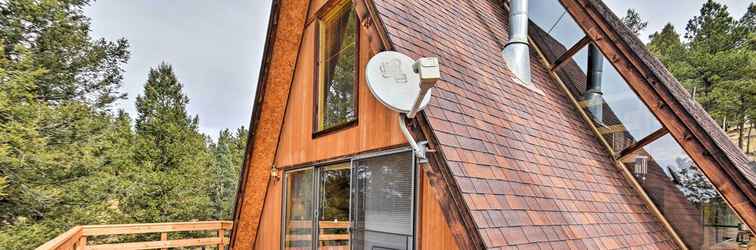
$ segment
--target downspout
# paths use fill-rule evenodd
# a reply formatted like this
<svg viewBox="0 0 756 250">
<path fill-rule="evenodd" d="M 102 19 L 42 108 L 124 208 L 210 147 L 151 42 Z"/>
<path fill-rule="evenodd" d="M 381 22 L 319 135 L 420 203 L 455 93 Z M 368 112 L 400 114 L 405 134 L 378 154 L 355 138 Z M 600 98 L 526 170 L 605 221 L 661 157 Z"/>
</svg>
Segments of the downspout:
<svg viewBox="0 0 756 250">
<path fill-rule="evenodd" d="M 603 57 L 598 48 L 592 43 L 588 47 L 588 54 L 587 83 L 586 90 L 584 94 L 584 99 L 587 103 L 587 108 L 597 123 L 604 124 L 603 117 L 603 102 L 601 89 L 602 87 Z"/>
<path fill-rule="evenodd" d="M 528 0 L 510 0 L 509 28 L 508 32 L 510 41 L 506 44 L 501 53 L 508 67 L 519 80 L 528 85 L 531 85 L 530 61 L 528 35 Z"/>
</svg>

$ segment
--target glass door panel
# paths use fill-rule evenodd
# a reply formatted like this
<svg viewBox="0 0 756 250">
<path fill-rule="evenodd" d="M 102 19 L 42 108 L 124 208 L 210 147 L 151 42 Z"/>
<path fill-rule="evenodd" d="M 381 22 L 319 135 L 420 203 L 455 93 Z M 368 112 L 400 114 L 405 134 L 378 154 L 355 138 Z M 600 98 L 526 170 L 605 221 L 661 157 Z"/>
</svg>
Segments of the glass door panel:
<svg viewBox="0 0 756 250">
<path fill-rule="evenodd" d="M 285 204 L 284 245 L 284 249 L 298 250 L 305 249 L 312 249 L 313 218 L 312 214 L 313 210 L 313 188 L 314 190 L 313 179 L 314 173 L 313 168 L 287 173 L 285 179 Z"/>
<path fill-rule="evenodd" d="M 320 172 L 319 181 L 319 230 L 318 228 L 319 249 L 338 250 L 345 250 L 349 249 L 349 229 L 350 225 L 349 218 L 350 196 L 350 178 L 351 172 L 349 163 L 343 163 L 322 168 Z"/>
<path fill-rule="evenodd" d="M 353 179 L 354 191 L 352 205 L 353 234 L 352 235 L 353 249 L 393 249 L 400 250 L 413 249 L 414 216 L 413 212 L 414 194 L 413 190 L 414 180 L 412 152 L 401 153 L 355 161 Z"/>
</svg>

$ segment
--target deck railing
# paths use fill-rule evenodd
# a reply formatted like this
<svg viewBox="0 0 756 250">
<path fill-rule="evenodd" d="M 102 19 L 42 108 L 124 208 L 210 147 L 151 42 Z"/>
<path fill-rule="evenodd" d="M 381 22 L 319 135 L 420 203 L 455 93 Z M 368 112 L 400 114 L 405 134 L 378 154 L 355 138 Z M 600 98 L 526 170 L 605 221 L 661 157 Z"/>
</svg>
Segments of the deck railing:
<svg viewBox="0 0 756 250">
<path fill-rule="evenodd" d="M 62 234 L 52 240 L 37 248 L 37 250 L 94 250 L 117 249 L 163 249 L 185 247 L 211 246 L 220 249 L 224 249 L 229 242 L 227 235 L 232 227 L 232 222 L 228 221 L 206 221 L 200 222 L 157 223 L 147 224 L 92 225 L 82 226 L 77 226 Z M 154 241 L 99 244 L 88 242 L 88 238 L 122 235 L 149 234 L 152 233 L 160 233 L 160 241 Z M 169 233 L 176 232 L 209 232 L 215 232 L 215 237 L 169 239 Z"/>
<path fill-rule="evenodd" d="M 350 221 L 319 221 L 319 226 L 318 245 L 320 249 L 338 250 L 349 249 L 349 240 L 350 236 L 348 231 L 350 227 Z M 291 230 L 286 236 L 286 241 L 289 244 L 298 245 L 307 244 L 312 241 L 311 229 L 313 226 L 313 221 L 304 220 L 302 221 L 291 221 L 287 226 Z"/>
</svg>

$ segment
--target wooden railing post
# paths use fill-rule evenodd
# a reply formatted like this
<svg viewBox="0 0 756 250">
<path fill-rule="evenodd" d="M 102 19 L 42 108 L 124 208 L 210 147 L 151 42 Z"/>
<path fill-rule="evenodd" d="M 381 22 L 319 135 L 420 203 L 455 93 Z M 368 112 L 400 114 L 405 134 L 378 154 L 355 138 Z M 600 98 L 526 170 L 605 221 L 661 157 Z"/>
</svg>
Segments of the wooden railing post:
<svg viewBox="0 0 756 250">
<path fill-rule="evenodd" d="M 220 243 L 218 245 L 218 250 L 223 250 L 225 245 L 224 238 L 225 240 L 225 230 L 221 227 L 218 231 L 218 236 L 220 239 Z"/>
<path fill-rule="evenodd" d="M 161 241 L 166 241 L 168 240 L 168 236 L 167 232 L 162 232 L 160 238 Z M 167 250 L 167 248 L 163 248 L 160 250 Z"/>
<path fill-rule="evenodd" d="M 78 241 L 78 244 L 76 246 L 76 250 L 82 250 L 86 249 L 87 239 L 87 237 L 85 236 L 81 236 Z"/>
</svg>

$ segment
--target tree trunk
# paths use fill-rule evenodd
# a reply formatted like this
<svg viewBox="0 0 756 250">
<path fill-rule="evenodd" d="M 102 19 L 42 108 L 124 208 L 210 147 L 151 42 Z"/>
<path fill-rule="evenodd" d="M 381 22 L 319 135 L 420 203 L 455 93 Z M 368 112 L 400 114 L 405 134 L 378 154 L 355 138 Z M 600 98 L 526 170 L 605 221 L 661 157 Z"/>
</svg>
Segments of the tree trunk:
<svg viewBox="0 0 756 250">
<path fill-rule="evenodd" d="M 750 125 L 748 129 L 746 147 L 746 151 L 745 149 L 746 154 L 750 154 L 751 144 L 752 139 L 753 141 L 752 135 L 752 131 L 755 125 L 753 122 L 750 122 Z"/>
<path fill-rule="evenodd" d="M 712 84 L 708 77 L 705 77 L 702 79 L 703 83 L 703 91 L 704 101 L 702 105 L 705 111 L 710 112 L 711 112 L 711 101 L 709 97 L 710 91 L 711 93 L 711 88 Z"/>
<path fill-rule="evenodd" d="M 738 116 L 739 116 L 738 123 L 738 147 L 742 149 L 744 145 L 743 140 L 745 130 L 746 114 L 746 110 L 747 110 L 745 106 L 746 105 L 743 94 L 739 96 L 741 107 Z"/>
<path fill-rule="evenodd" d="M 744 119 L 741 119 L 738 123 L 737 128 L 738 126 L 738 147 L 742 149 L 744 148 L 743 141 L 744 134 L 745 130 L 745 126 L 744 128 L 745 123 Z"/>
</svg>

